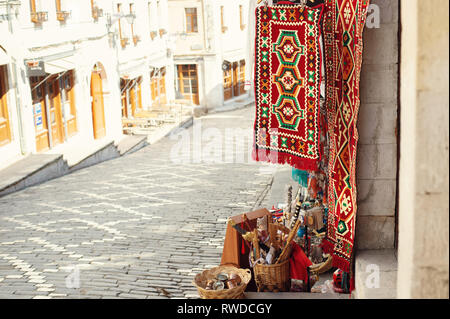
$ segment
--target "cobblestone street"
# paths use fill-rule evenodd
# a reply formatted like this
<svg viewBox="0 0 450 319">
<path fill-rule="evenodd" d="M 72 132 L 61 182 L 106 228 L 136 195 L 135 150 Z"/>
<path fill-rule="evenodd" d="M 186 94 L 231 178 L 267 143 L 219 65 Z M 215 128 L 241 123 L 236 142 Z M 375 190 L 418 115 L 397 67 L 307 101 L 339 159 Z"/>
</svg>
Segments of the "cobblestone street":
<svg viewBox="0 0 450 319">
<path fill-rule="evenodd" d="M 193 163 L 179 164 L 172 161 L 170 155 L 178 141 L 167 137 L 130 155 L 87 168 L 55 180 L 0 198 L 0 298 L 198 298 L 197 292 L 192 284 L 193 276 L 202 270 L 220 264 L 227 217 L 251 210 L 257 205 L 258 198 L 270 184 L 272 175 L 263 165 L 252 163 L 237 163 L 219 164 Z M 224 132 L 226 128 L 239 128 L 248 130 L 253 127 L 254 107 L 216 114 L 201 118 L 202 132 Z M 192 138 L 194 128 L 187 129 Z M 223 147 L 230 142 L 222 138 Z"/>
</svg>

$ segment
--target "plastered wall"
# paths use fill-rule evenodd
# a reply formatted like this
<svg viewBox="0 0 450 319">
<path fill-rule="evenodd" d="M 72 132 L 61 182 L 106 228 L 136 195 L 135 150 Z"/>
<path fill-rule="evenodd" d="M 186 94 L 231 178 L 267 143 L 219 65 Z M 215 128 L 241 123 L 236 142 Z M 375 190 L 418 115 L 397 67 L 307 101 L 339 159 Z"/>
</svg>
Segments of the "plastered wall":
<svg viewBox="0 0 450 319">
<path fill-rule="evenodd" d="M 399 219 L 398 276 L 397 289 L 399 298 L 449 298 L 449 178 L 448 172 L 449 162 L 449 95 L 448 91 L 449 81 L 449 23 L 448 19 L 449 2 L 445 0 L 402 0 L 402 24 L 403 28 L 401 58 L 401 149 L 399 189 Z"/>
</svg>

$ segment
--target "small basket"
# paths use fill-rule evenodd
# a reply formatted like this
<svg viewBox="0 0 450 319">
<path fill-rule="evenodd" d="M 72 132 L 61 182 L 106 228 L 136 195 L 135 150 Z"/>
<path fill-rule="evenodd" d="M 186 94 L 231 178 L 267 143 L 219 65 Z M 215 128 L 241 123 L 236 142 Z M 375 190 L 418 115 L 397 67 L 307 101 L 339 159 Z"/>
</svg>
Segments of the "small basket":
<svg viewBox="0 0 450 319">
<path fill-rule="evenodd" d="M 318 264 L 313 264 L 315 265 L 310 266 L 310 271 L 313 273 L 318 274 L 322 274 L 328 271 L 332 268 L 332 257 L 329 253 L 329 255 L 327 255 L 327 260 Z"/>
<path fill-rule="evenodd" d="M 231 266 L 220 266 L 207 270 L 206 270 L 201 273 L 196 275 L 193 283 L 196 287 L 201 298 L 204 299 L 239 299 L 243 298 L 243 294 L 248 284 L 251 279 L 251 271 L 248 269 L 241 269 Z M 208 280 L 214 279 L 219 273 L 224 273 L 228 274 L 235 273 L 241 277 L 241 283 L 236 287 L 231 289 L 217 290 L 206 290 L 205 288 Z"/>
<path fill-rule="evenodd" d="M 278 264 L 266 265 L 258 264 L 254 265 L 253 269 L 255 281 L 257 286 L 258 292 L 288 292 L 290 288 L 290 267 L 289 258 Z"/>
</svg>

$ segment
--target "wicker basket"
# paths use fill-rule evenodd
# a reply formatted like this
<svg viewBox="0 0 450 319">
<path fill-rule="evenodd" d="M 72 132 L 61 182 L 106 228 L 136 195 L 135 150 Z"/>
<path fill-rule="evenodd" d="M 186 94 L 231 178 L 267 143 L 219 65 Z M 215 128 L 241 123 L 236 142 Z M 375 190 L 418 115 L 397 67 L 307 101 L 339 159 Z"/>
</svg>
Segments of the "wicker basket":
<svg viewBox="0 0 450 319">
<path fill-rule="evenodd" d="M 290 267 L 289 258 L 284 261 L 278 264 L 267 265 L 257 264 L 253 267 L 254 276 L 258 291 L 259 292 L 288 292 L 290 288 Z"/>
<path fill-rule="evenodd" d="M 243 294 L 246 289 L 247 285 L 251 279 L 251 271 L 248 269 L 241 269 L 231 266 L 221 266 L 206 270 L 201 273 L 196 275 L 193 283 L 196 287 L 201 298 L 204 299 L 238 299 L 243 298 Z M 236 287 L 231 289 L 217 290 L 206 290 L 205 288 L 208 280 L 214 279 L 218 273 L 227 273 L 225 274 L 235 273 L 239 275 L 241 279 L 240 285 Z"/>
<path fill-rule="evenodd" d="M 318 274 L 322 274 L 328 271 L 332 268 L 332 257 L 330 254 L 327 256 L 327 260 L 318 264 L 313 264 L 315 265 L 310 266 L 310 271 L 313 273 Z"/>
</svg>

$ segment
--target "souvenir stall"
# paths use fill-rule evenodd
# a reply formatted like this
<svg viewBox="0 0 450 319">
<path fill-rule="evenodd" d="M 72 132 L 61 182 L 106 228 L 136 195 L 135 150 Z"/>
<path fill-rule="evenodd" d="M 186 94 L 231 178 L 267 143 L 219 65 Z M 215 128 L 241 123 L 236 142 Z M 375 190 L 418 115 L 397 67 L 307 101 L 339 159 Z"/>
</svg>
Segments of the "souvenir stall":
<svg viewBox="0 0 450 319">
<path fill-rule="evenodd" d="M 357 123 L 359 104 L 359 85 L 363 46 L 362 37 L 369 0 L 324 0 L 266 1 L 262 0 L 256 8 L 255 60 L 254 77 L 256 108 L 253 157 L 255 161 L 292 166 L 292 177 L 299 187 L 286 189 L 286 202 L 271 209 L 262 209 L 229 218 L 221 263 L 209 278 L 205 273 L 197 275 L 195 283 L 202 298 L 215 298 L 240 297 L 243 291 L 276 292 L 319 292 L 350 293 L 353 288 L 353 262 L 356 210 L 356 152 L 358 138 Z M 330 280 L 316 285 L 321 275 L 328 272 Z M 239 276 L 239 285 L 234 281 Z"/>
</svg>

